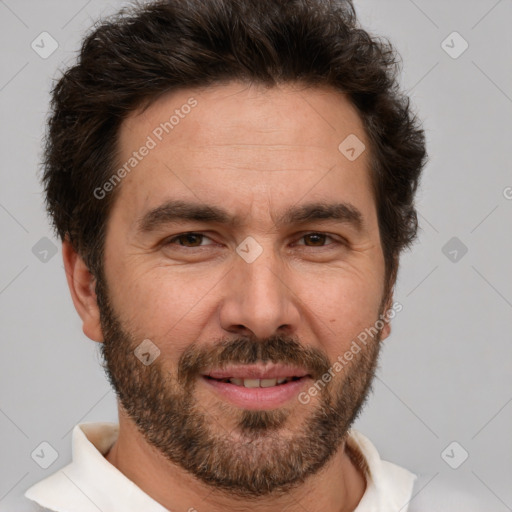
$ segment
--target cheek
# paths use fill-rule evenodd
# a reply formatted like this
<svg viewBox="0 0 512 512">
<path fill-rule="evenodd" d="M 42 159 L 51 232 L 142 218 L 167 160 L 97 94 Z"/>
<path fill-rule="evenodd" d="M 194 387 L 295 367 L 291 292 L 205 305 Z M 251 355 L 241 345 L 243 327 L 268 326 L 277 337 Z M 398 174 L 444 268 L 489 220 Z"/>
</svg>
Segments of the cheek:
<svg viewBox="0 0 512 512">
<path fill-rule="evenodd" d="M 336 280 L 332 278 L 319 281 L 313 293 L 310 288 L 304 288 L 300 297 L 303 302 L 307 304 L 312 325 L 316 325 L 318 338 L 323 340 L 323 344 L 326 350 L 336 354 L 353 340 L 363 331 L 374 324 L 378 318 L 382 290 L 379 282 L 369 274 L 368 277 L 351 275 L 346 275 Z"/>
<path fill-rule="evenodd" d="M 112 296 L 115 308 L 134 334 L 141 339 L 149 338 L 157 344 L 163 352 L 180 354 L 189 346 L 192 341 L 198 338 L 208 319 L 208 313 L 205 309 L 211 302 L 214 292 L 215 278 L 211 272 L 210 275 L 192 276 L 188 273 L 169 268 L 161 267 L 129 272 L 127 266 L 118 274 L 125 276 L 118 281 Z"/>
</svg>

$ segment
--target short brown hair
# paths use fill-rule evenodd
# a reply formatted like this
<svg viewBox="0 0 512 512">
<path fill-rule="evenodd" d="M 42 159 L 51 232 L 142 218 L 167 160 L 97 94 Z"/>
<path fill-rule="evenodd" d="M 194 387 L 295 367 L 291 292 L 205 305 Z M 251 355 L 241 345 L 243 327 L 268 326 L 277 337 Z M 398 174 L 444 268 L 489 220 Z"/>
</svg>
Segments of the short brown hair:
<svg viewBox="0 0 512 512">
<path fill-rule="evenodd" d="M 132 7 L 99 24 L 84 40 L 77 63 L 65 71 L 52 90 L 52 108 L 46 141 L 43 178 L 47 207 L 58 235 L 63 239 L 67 236 L 94 275 L 101 273 L 106 222 L 118 188 L 99 201 L 92 192 L 105 183 L 116 169 L 117 139 L 121 122 L 135 109 L 148 106 L 164 93 L 183 88 L 203 87 L 234 80 L 271 86 L 278 83 L 299 82 L 311 86 L 330 86 L 345 93 L 359 112 L 370 142 L 371 171 L 386 269 L 387 292 L 396 278 L 400 252 L 416 238 L 417 224 L 414 197 L 426 156 L 424 134 L 410 108 L 408 98 L 400 92 L 397 84 L 398 58 L 390 42 L 372 36 L 358 26 L 354 9 L 350 0 L 166 0 Z"/>
</svg>

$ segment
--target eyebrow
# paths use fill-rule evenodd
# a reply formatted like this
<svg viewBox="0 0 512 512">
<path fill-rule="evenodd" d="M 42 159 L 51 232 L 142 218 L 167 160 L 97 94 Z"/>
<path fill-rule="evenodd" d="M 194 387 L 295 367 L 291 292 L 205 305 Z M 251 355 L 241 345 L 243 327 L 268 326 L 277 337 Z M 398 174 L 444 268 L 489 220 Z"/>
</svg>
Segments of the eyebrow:
<svg viewBox="0 0 512 512">
<path fill-rule="evenodd" d="M 190 221 L 226 225 L 236 227 L 242 224 L 242 217 L 238 215 L 234 216 L 218 206 L 180 200 L 170 200 L 142 215 L 137 222 L 137 231 L 142 234 L 154 231 L 167 224 Z M 344 202 L 329 203 L 323 202 L 314 202 L 301 205 L 295 205 L 286 210 L 275 222 L 277 227 L 311 222 L 328 220 L 350 225 L 359 232 L 363 231 L 365 224 L 362 213 L 352 204 Z"/>
</svg>

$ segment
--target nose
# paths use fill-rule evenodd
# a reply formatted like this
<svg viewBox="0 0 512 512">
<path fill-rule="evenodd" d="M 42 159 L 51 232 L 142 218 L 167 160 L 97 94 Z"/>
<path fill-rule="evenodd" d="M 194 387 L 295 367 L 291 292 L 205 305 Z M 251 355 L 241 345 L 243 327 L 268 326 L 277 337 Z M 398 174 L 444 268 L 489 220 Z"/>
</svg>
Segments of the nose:
<svg viewBox="0 0 512 512">
<path fill-rule="evenodd" d="M 250 335 L 263 339 L 278 334 L 294 335 L 297 330 L 300 317 L 300 313 L 298 308 L 299 300 L 295 294 L 291 274 L 282 260 L 271 248 L 266 247 L 257 259 L 249 263 L 242 258 L 237 256 L 233 267 L 226 277 L 223 292 L 223 298 L 220 310 L 220 317 L 221 327 L 228 332 L 246 336 Z"/>
</svg>

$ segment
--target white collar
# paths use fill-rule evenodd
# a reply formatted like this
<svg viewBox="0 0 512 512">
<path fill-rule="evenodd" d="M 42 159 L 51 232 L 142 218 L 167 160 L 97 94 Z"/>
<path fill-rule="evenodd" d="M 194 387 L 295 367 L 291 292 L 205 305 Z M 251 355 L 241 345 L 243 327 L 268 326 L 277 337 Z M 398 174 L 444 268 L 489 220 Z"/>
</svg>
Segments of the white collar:
<svg viewBox="0 0 512 512">
<path fill-rule="evenodd" d="M 415 480 L 417 476 L 404 468 L 387 461 L 381 459 L 376 448 L 366 436 L 351 428 L 347 441 L 347 446 L 362 455 L 362 459 L 359 463 L 359 468 L 365 475 L 367 482 L 367 488 L 362 498 L 354 512 L 406 512 L 411 499 Z"/>
<path fill-rule="evenodd" d="M 83 423 L 75 426 L 72 435 L 72 462 L 56 472 L 28 489 L 24 496 L 46 508 L 59 512 L 67 512 L 71 509 L 75 512 L 126 512 L 130 511 L 145 512 L 169 512 L 165 508 L 149 496 L 123 474 L 104 457 L 117 438 L 119 426 L 114 423 L 98 422 L 100 423 Z"/>
<path fill-rule="evenodd" d="M 70 510 L 77 512 L 141 512 L 167 512 L 169 511 L 148 495 L 107 460 L 104 456 L 116 440 L 118 435 L 119 424 L 101 422 L 97 423 L 82 423 L 74 427 L 72 437 L 72 462 L 48 477 L 30 487 L 25 493 L 25 497 L 36 502 L 43 507 L 58 512 L 66 512 Z M 347 441 L 367 479 L 367 489 L 359 504 L 354 512 L 388 512 L 400 510 L 406 512 L 416 476 L 405 469 L 386 461 L 381 460 L 375 447 L 363 434 L 351 428 Z"/>
</svg>

